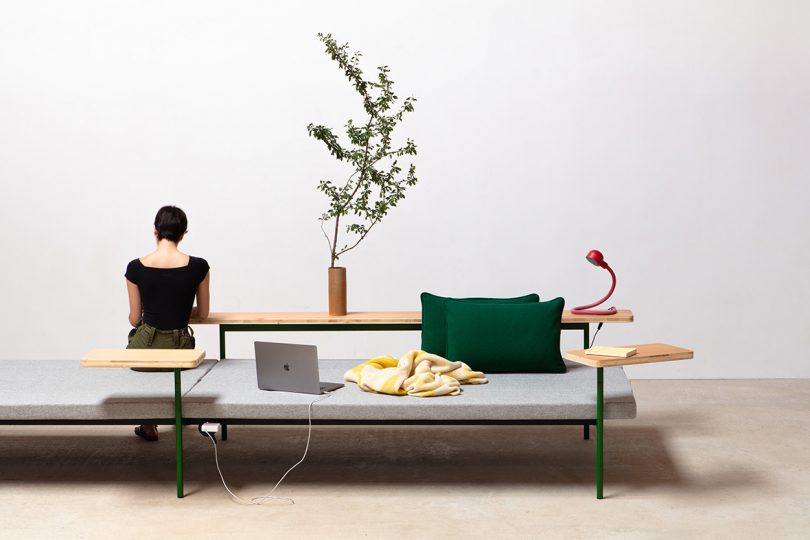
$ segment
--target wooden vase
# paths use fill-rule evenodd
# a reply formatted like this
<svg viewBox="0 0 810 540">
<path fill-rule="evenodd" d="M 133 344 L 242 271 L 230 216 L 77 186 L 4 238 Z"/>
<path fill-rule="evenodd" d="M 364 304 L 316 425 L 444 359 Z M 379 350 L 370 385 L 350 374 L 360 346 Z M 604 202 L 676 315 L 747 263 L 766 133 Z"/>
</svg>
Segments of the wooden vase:
<svg viewBox="0 0 810 540">
<path fill-rule="evenodd" d="M 346 267 L 330 267 L 328 270 L 328 286 L 329 308 L 329 315 L 334 316 L 342 316 L 347 314 L 346 275 Z"/>
</svg>

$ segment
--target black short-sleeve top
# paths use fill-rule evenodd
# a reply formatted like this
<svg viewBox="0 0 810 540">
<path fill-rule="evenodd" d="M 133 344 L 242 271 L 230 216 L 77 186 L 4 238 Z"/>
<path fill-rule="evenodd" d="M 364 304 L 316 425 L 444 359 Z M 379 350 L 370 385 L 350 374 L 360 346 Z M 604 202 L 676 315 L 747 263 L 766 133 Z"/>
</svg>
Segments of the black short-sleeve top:
<svg viewBox="0 0 810 540">
<path fill-rule="evenodd" d="M 190 257 L 187 266 L 175 268 L 157 268 L 144 266 L 140 259 L 134 259 L 128 264 L 125 275 L 126 279 L 139 287 L 143 313 L 143 322 L 161 330 L 170 330 L 187 328 L 197 289 L 208 273 L 209 266 L 206 260 L 198 257 Z"/>
</svg>

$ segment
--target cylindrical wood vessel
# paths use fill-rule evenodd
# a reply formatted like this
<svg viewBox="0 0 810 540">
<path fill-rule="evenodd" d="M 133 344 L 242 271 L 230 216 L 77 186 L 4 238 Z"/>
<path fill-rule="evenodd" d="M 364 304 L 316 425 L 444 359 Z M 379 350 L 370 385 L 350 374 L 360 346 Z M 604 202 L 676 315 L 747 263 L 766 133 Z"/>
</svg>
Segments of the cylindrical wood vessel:
<svg viewBox="0 0 810 540">
<path fill-rule="evenodd" d="M 346 267 L 330 267 L 328 270 L 328 285 L 329 307 L 329 315 L 340 316 L 347 314 L 346 275 Z"/>
</svg>

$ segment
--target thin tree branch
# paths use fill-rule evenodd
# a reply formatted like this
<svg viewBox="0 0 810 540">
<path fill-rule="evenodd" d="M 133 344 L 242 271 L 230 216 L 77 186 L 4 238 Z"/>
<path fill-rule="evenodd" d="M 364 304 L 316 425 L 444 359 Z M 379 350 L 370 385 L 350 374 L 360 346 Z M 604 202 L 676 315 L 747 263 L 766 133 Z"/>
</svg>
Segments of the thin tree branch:
<svg viewBox="0 0 810 540">
<path fill-rule="evenodd" d="M 361 187 L 364 176 L 368 166 L 369 144 L 372 136 L 368 136 L 364 150 L 364 164 L 362 168 L 352 174 L 347 182 L 346 186 L 348 186 L 351 179 L 357 172 L 361 173 L 354 190 L 345 203 L 336 214 L 335 223 L 334 236 L 331 251 L 331 267 L 334 267 L 335 262 L 340 255 L 337 251 L 337 246 L 339 231 L 339 224 L 341 212 L 344 212 L 347 207 L 349 207 L 352 201 Z M 366 131 L 369 131 L 373 122 L 373 118 L 371 115 L 366 126 Z"/>
<path fill-rule="evenodd" d="M 350 247 L 345 248 L 336 254 L 338 257 L 344 253 L 354 248 L 363 240 L 373 227 L 375 225 L 380 221 L 379 217 L 378 219 L 374 220 L 359 239 Z"/>
<path fill-rule="evenodd" d="M 333 242 L 331 248 L 331 262 L 330 267 L 335 267 L 335 262 L 338 256 L 336 253 L 336 248 L 338 237 L 340 215 L 338 214 L 335 219 L 335 226 Z"/>
<path fill-rule="evenodd" d="M 325 231 L 324 226 L 324 221 L 319 219 L 320 223 L 320 227 L 329 247 L 331 253 L 331 243 L 327 234 Z"/>
<path fill-rule="evenodd" d="M 361 171 L 359 170 L 355 170 L 350 176 L 347 180 L 343 187 L 341 189 L 341 194 L 345 192 L 348 188 L 352 179 Z M 344 208 L 342 207 L 339 209 L 341 210 Z"/>
</svg>

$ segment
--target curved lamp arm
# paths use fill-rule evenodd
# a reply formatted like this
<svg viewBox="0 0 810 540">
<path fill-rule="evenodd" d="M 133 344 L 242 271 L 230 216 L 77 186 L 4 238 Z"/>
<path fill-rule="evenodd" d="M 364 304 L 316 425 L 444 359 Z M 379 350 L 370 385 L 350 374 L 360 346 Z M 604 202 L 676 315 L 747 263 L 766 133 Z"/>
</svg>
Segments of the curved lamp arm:
<svg viewBox="0 0 810 540">
<path fill-rule="evenodd" d="M 591 304 L 576 307 L 571 310 L 572 314 L 585 315 L 614 315 L 617 311 L 615 307 L 604 310 L 595 310 L 591 309 L 603 303 L 611 296 L 615 289 L 616 285 L 616 275 L 607 263 L 602 263 L 604 268 L 611 274 L 612 282 L 609 292 L 601 299 Z"/>
</svg>

